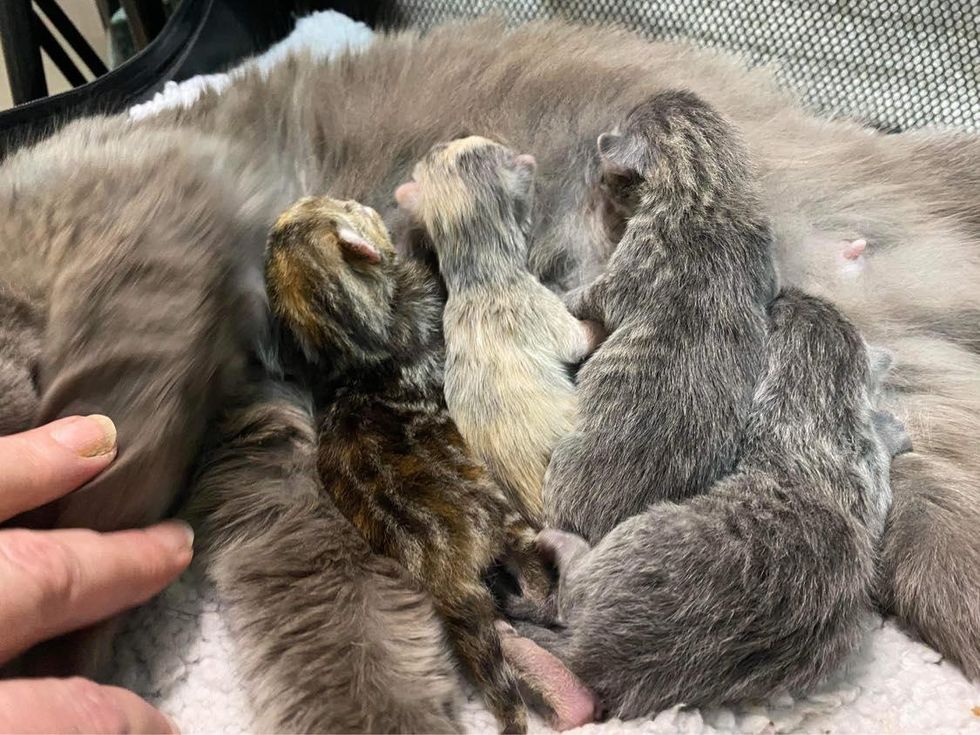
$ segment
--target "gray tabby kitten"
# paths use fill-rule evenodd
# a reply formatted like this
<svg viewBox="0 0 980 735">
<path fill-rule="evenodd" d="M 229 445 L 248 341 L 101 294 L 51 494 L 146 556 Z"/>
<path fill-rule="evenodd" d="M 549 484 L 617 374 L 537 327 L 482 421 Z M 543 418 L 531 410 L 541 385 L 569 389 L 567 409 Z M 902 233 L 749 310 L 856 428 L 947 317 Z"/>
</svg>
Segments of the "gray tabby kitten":
<svg viewBox="0 0 980 735">
<path fill-rule="evenodd" d="M 659 500 L 682 500 L 700 492 L 735 466 L 743 428 L 763 359 L 766 306 L 776 294 L 776 279 L 771 260 L 771 231 L 761 209 L 750 166 L 735 129 L 697 96 L 684 92 L 663 92 L 632 109 L 620 134 L 601 134 L 597 144 L 604 168 L 624 182 L 624 195 L 637 207 L 605 272 L 589 286 L 570 293 L 567 302 L 574 316 L 603 323 L 610 336 L 578 372 L 579 414 L 576 430 L 557 445 L 545 479 L 544 496 L 548 524 L 578 534 L 595 543 L 621 521 Z"/>
<path fill-rule="evenodd" d="M 903 428 L 892 415 L 875 411 L 873 403 L 888 362 L 876 354 L 874 366 L 856 329 L 830 304 L 790 288 L 772 304 L 766 366 L 746 429 L 743 457 L 735 473 L 714 485 L 708 492 L 682 503 L 662 502 L 620 524 L 592 549 L 582 538 L 554 530 L 543 531 L 538 542 L 552 551 L 560 571 L 557 603 L 559 631 L 524 625 L 518 627 L 557 654 L 601 697 L 615 717 L 646 717 L 678 703 L 699 707 L 765 697 L 784 687 L 793 692 L 806 689 L 833 671 L 862 638 L 864 617 L 870 612 L 879 541 L 891 499 L 888 476 L 891 455 L 910 448 Z"/>
<path fill-rule="evenodd" d="M 303 194 L 334 193 L 358 199 L 393 218 L 392 192 L 433 144 L 475 131 L 533 154 L 539 164 L 528 263 L 533 274 L 559 290 L 581 285 L 600 273 L 611 249 L 591 207 L 596 136 L 616 125 L 631 108 L 661 89 L 690 88 L 736 124 L 761 172 L 761 202 L 772 219 L 781 278 L 831 298 L 869 338 L 894 350 L 900 364 L 889 380 L 893 409 L 907 421 L 917 449 L 893 464 L 895 499 L 883 545 L 881 603 L 971 676 L 980 676 L 980 455 L 980 257 L 980 136 L 918 132 L 886 136 L 844 120 L 831 121 L 806 113 L 761 69 L 749 72 L 735 59 L 671 43 L 652 43 L 625 31 L 548 22 L 508 30 L 496 22 L 473 22 L 379 38 L 368 50 L 327 63 L 292 57 L 267 74 L 249 72 L 222 93 L 206 92 L 195 105 L 135 123 L 123 117 L 82 120 L 0 165 L 0 280 L 31 296 L 43 317 L 38 380 L 42 420 L 79 411 L 107 413 L 119 426 L 120 454 L 113 469 L 58 504 L 53 523 L 115 529 L 161 517 L 185 483 L 214 413 L 227 399 L 245 350 L 236 332 L 256 325 L 258 317 L 237 318 L 236 302 L 260 290 L 265 233 L 283 207 Z M 298 630 L 267 614 L 262 589 L 290 583 L 293 567 L 272 553 L 214 567 L 224 589 L 261 588 L 230 599 L 236 618 L 254 622 L 237 630 L 244 653 L 287 650 Z M 283 657 L 270 666 L 252 665 L 246 683 L 257 709 L 279 714 L 282 692 L 310 694 L 317 686 L 310 660 Z M 282 488 L 310 486 L 311 466 L 297 462 L 284 474 L 248 472 L 226 489 L 243 503 L 286 503 L 300 525 L 307 497 Z M 357 715 L 345 729 L 327 698 L 304 696 L 306 730 L 357 729 L 375 706 L 369 697 L 350 703 Z M 840 239 L 872 242 L 862 277 L 839 279 Z M 316 595 L 296 595 L 294 611 L 304 634 L 326 642 L 332 631 L 317 614 Z M 275 550 L 278 530 L 260 514 L 246 516 L 236 536 Z M 90 671 L 107 647 L 61 647 L 70 671 Z M 407 672 L 404 648 L 388 650 L 390 668 Z M 417 699 L 418 718 L 439 716 L 432 699 Z M 315 547 L 294 550 L 314 564 Z M 299 729 L 283 714 L 283 729 Z"/>
</svg>

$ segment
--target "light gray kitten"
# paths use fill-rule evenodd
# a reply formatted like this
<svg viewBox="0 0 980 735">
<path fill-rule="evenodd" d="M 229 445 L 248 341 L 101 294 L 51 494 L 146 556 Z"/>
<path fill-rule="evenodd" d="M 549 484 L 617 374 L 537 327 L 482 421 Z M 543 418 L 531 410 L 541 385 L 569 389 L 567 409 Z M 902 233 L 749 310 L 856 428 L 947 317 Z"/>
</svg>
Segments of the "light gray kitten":
<svg viewBox="0 0 980 735">
<path fill-rule="evenodd" d="M 734 467 L 744 424 L 763 359 L 766 307 L 777 291 L 770 252 L 772 236 L 756 193 L 753 173 L 735 129 L 700 98 L 686 92 L 663 92 L 639 104 L 628 114 L 622 133 L 599 136 L 599 152 L 607 172 L 621 181 L 622 196 L 635 202 L 635 211 L 605 273 L 590 285 L 569 295 L 567 302 L 574 316 L 602 322 L 610 334 L 578 374 L 579 412 L 575 430 L 557 445 L 545 478 L 544 499 L 548 524 L 596 542 L 620 522 L 660 499 L 681 500 L 702 491 Z"/>
<path fill-rule="evenodd" d="M 615 717 L 645 717 L 671 705 L 711 706 L 735 700 L 761 699 L 784 687 L 793 692 L 806 689 L 829 674 L 860 641 L 865 615 L 871 611 L 878 545 L 891 499 L 888 475 L 891 455 L 909 448 L 907 435 L 893 415 L 875 411 L 874 400 L 889 361 L 870 355 L 854 327 L 829 303 L 790 289 L 772 304 L 767 368 L 757 390 L 746 431 L 744 455 L 735 473 L 686 503 L 662 502 L 620 524 L 592 549 L 580 537 L 554 530 L 543 531 L 538 542 L 552 552 L 560 572 L 557 606 L 559 628 L 555 631 L 524 624 L 517 627 L 557 654 L 594 689 Z"/>
</svg>

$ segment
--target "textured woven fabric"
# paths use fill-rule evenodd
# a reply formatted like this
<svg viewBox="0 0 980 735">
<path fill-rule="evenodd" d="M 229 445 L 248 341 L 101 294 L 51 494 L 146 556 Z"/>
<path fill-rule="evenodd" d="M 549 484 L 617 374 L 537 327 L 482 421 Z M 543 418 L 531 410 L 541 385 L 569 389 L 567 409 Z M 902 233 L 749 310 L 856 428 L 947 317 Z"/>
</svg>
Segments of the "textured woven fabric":
<svg viewBox="0 0 980 735">
<path fill-rule="evenodd" d="M 508 0 L 394 0 L 395 22 L 425 28 L 450 18 L 475 16 L 498 9 L 514 23 L 545 17 L 561 17 L 578 21 L 620 23 L 654 39 L 682 40 L 739 53 L 751 64 L 775 63 L 781 82 L 794 88 L 811 108 L 825 114 L 849 116 L 888 130 L 946 125 L 980 132 L 980 0 Z"/>
</svg>

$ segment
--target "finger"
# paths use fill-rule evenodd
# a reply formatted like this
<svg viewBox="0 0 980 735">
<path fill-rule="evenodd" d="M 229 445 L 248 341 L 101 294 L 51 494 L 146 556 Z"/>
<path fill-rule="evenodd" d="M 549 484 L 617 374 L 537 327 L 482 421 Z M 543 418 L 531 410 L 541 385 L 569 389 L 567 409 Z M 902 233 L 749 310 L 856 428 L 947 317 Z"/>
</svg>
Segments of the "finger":
<svg viewBox="0 0 980 735">
<path fill-rule="evenodd" d="M 6 661 L 36 643 L 62 633 L 80 628 L 144 602 L 164 588 L 186 568 L 192 557 L 193 532 L 186 523 L 170 521 L 145 529 L 102 534 L 85 530 L 32 531 L 17 529 L 0 532 L 0 590 L 5 591 L 0 600 L 0 662 Z"/>
<path fill-rule="evenodd" d="M 71 679 L 18 679 L 0 682 L 0 733 L 178 733 L 177 728 L 170 719 L 131 692 L 117 687 L 99 685 L 86 679 L 75 678 Z"/>
<path fill-rule="evenodd" d="M 67 494 L 95 476 L 112 462 L 116 452 L 116 429 L 111 420 L 104 416 L 94 415 L 85 417 L 75 416 L 58 420 L 36 429 L 18 434 L 0 437 L 0 522 Z"/>
</svg>

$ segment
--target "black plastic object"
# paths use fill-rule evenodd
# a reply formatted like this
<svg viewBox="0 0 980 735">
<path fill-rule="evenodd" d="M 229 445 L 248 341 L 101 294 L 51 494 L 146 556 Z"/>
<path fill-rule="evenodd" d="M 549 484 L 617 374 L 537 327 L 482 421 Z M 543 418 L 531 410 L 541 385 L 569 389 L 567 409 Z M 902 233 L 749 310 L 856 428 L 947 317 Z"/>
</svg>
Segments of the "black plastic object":
<svg viewBox="0 0 980 735">
<path fill-rule="evenodd" d="M 261 51 L 287 35 L 294 25 L 296 17 L 321 9 L 335 9 L 361 21 L 374 23 L 378 5 L 374 2 L 297 0 L 182 0 L 161 31 L 144 49 L 121 65 L 93 81 L 65 92 L 17 106 L 0 114 L 0 158 L 21 146 L 46 136 L 74 118 L 89 114 L 119 112 L 150 97 L 169 80 L 179 81 L 200 74 L 224 71 L 241 60 Z"/>
</svg>

